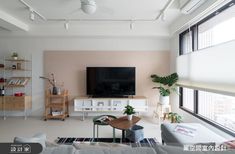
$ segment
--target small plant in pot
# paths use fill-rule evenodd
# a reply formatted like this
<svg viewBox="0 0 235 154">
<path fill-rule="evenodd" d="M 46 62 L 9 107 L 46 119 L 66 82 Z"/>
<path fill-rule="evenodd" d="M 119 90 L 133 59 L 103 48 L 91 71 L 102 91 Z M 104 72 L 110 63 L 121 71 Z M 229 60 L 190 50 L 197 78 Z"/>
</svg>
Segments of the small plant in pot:
<svg viewBox="0 0 235 154">
<path fill-rule="evenodd" d="M 18 53 L 14 52 L 13 52 L 11 56 L 14 60 L 17 60 L 18 58 Z"/>
<path fill-rule="evenodd" d="M 178 113 L 170 112 L 168 114 L 168 119 L 172 120 L 171 121 L 171 123 L 178 123 L 182 122 L 182 118 Z"/>
<path fill-rule="evenodd" d="M 152 80 L 153 82 L 158 84 L 160 86 L 154 87 L 152 88 L 155 89 L 159 89 L 160 96 L 159 98 L 159 102 L 164 105 L 168 105 L 169 103 L 169 95 L 170 95 L 172 91 L 177 93 L 176 83 L 178 80 L 178 74 L 176 73 L 172 73 L 174 74 L 171 74 L 167 76 L 161 77 L 155 74 L 151 75 Z"/>
<path fill-rule="evenodd" d="M 129 105 L 125 106 L 124 114 L 127 114 L 127 117 L 130 122 L 132 119 L 132 115 L 136 113 L 133 107 Z"/>
</svg>

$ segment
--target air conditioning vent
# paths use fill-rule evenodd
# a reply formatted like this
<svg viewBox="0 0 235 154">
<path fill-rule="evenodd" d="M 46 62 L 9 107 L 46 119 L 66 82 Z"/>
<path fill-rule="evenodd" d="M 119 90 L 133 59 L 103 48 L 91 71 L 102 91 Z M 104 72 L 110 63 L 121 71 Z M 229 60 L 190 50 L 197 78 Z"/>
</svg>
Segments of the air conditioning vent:
<svg viewBox="0 0 235 154">
<path fill-rule="evenodd" d="M 183 14 L 189 14 L 193 12 L 194 11 L 206 1 L 204 0 L 187 0 L 189 1 L 185 3 L 181 8 L 182 9 L 180 9 Z"/>
</svg>

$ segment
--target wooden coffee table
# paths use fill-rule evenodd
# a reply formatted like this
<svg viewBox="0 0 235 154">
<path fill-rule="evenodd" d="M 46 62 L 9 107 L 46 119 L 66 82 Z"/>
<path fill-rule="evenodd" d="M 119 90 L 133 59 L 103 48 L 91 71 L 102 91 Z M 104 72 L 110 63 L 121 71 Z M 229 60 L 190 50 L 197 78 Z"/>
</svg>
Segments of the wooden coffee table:
<svg viewBox="0 0 235 154">
<path fill-rule="evenodd" d="M 125 117 L 121 117 L 113 120 L 107 123 L 115 129 L 116 128 L 117 129 L 122 130 L 122 139 L 126 140 L 124 139 L 126 138 L 125 136 L 125 132 L 126 130 L 131 128 L 133 126 L 139 121 L 140 121 L 141 118 L 137 117 L 138 116 L 133 116 L 131 121 L 130 122 L 127 118 L 127 116 L 123 116 Z M 113 137 L 115 143 L 115 130 L 113 132 Z"/>
</svg>

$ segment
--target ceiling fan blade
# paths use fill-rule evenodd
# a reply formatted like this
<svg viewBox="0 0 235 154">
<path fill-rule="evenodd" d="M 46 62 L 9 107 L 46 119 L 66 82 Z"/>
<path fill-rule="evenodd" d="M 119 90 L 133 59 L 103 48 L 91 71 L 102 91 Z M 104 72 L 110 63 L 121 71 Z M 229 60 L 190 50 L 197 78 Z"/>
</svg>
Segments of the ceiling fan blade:
<svg viewBox="0 0 235 154">
<path fill-rule="evenodd" d="M 74 15 L 72 14 L 80 13 L 82 11 L 81 8 L 77 8 L 79 9 L 71 10 L 73 11 L 69 12 L 69 15 Z"/>
<path fill-rule="evenodd" d="M 97 8 L 97 12 L 100 12 L 110 14 L 114 14 L 114 10 L 111 9 L 107 7 L 101 7 L 103 6 Z"/>
</svg>

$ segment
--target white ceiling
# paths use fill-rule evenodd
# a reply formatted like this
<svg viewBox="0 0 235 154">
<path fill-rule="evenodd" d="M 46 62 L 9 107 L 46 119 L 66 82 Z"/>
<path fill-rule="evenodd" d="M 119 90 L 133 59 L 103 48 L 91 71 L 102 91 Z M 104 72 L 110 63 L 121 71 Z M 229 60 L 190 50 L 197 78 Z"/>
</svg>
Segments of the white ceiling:
<svg viewBox="0 0 235 154">
<path fill-rule="evenodd" d="M 169 0 L 96 0 L 97 7 L 97 11 L 92 15 L 88 15 L 84 13 L 80 10 L 81 5 L 79 0 L 23 0 L 32 6 L 32 8 L 41 14 L 48 19 L 110 19 L 117 20 L 121 19 L 130 20 L 141 19 L 152 20 L 156 18 Z M 61 27 L 61 22 L 42 21 L 38 16 L 33 22 L 29 18 L 29 9 L 22 4 L 19 0 L 0 0 L 0 10 L 23 22 L 23 23 L 28 24 L 31 30 L 39 28 L 41 26 L 60 25 Z M 158 20 L 156 24 L 168 27 L 169 25 L 182 15 L 179 10 L 179 0 L 175 0 L 175 2 L 171 6 L 165 13 L 165 21 Z M 86 23 L 94 26 L 97 24 L 103 24 L 98 22 Z M 81 24 L 81 22 L 75 22 L 72 24 Z M 103 25 L 107 25 L 104 21 Z M 0 27 L 2 26 L 0 23 Z"/>
</svg>

